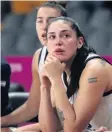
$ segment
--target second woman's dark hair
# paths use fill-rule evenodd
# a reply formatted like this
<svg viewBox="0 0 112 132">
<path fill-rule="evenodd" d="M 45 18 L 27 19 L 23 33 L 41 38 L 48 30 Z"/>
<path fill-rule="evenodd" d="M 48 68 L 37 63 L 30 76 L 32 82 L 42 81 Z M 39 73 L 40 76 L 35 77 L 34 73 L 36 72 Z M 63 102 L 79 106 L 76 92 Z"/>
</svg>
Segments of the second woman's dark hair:
<svg viewBox="0 0 112 132">
<path fill-rule="evenodd" d="M 48 29 L 51 23 L 56 22 L 54 21 L 62 20 L 69 23 L 71 27 L 76 33 L 77 37 L 83 37 L 84 41 L 84 42 L 83 46 L 79 49 L 77 49 L 77 54 L 74 59 L 72 63 L 71 70 L 70 80 L 70 84 L 68 85 L 67 92 L 68 97 L 71 97 L 76 91 L 77 93 L 77 91 L 79 87 L 79 80 L 82 72 L 85 66 L 85 61 L 89 53 L 96 53 L 96 52 L 92 47 L 88 46 L 88 45 L 85 38 L 78 25 L 74 20 L 68 17 L 58 17 L 53 19 L 49 22 L 49 23 L 47 27 L 47 32 L 48 30 Z M 64 73 L 64 78 L 66 83 L 67 82 L 66 79 L 66 73 Z"/>
<path fill-rule="evenodd" d="M 58 2 L 53 1 L 49 1 L 47 2 L 46 2 L 40 6 L 37 10 L 38 10 L 42 7 L 51 7 L 51 8 L 59 10 L 61 14 L 61 16 L 67 16 L 67 13 L 66 8 L 65 8 Z"/>
</svg>

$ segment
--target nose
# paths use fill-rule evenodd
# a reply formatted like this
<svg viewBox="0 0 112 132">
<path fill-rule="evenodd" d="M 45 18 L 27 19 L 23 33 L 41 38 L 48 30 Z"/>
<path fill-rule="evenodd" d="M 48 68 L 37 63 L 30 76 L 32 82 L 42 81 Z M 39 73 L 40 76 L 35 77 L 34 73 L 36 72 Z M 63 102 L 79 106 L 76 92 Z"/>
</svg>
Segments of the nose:
<svg viewBox="0 0 112 132">
<path fill-rule="evenodd" d="M 63 43 L 61 39 L 62 38 L 58 38 L 56 44 L 57 46 L 61 46 Z"/>
<path fill-rule="evenodd" d="M 46 19 L 43 23 L 42 28 L 44 30 L 46 30 L 47 26 L 47 22 Z"/>
</svg>

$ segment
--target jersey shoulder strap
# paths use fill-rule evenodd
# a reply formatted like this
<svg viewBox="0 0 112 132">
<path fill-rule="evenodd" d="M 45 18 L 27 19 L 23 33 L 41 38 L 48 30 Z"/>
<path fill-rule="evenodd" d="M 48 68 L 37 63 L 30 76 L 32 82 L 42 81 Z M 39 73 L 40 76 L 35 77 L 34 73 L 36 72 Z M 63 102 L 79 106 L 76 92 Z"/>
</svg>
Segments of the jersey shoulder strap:
<svg viewBox="0 0 112 132">
<path fill-rule="evenodd" d="M 87 57 L 85 61 L 85 64 L 86 66 L 87 62 L 93 59 L 99 58 L 105 61 L 111 65 L 112 65 L 108 60 L 103 57 L 102 57 L 99 55 L 94 53 L 90 53 Z"/>
<path fill-rule="evenodd" d="M 48 53 L 47 48 L 45 45 L 41 50 L 39 55 L 38 64 L 39 67 L 40 63 L 43 63 L 45 60 Z"/>
<path fill-rule="evenodd" d="M 89 53 L 89 54 L 86 59 L 85 62 L 85 66 L 87 63 L 87 62 L 93 59 L 98 58 L 102 58 L 100 56 L 94 53 Z"/>
</svg>

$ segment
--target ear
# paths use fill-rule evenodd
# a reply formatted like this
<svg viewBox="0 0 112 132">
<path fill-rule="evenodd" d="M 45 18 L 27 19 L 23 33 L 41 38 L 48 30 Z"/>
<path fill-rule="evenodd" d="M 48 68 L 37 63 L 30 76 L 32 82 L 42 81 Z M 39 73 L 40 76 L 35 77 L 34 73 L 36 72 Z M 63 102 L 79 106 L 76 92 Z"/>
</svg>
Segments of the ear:
<svg viewBox="0 0 112 132">
<path fill-rule="evenodd" d="M 83 45 L 84 43 L 84 38 L 83 37 L 79 37 L 78 40 L 78 45 L 77 46 L 79 50 Z"/>
</svg>

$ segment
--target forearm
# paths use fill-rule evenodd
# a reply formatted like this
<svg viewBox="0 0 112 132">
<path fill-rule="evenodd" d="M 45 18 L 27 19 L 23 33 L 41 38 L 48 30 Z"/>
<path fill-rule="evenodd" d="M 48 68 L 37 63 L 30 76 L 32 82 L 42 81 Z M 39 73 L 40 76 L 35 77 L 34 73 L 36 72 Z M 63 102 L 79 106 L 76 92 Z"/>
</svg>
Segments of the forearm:
<svg viewBox="0 0 112 132">
<path fill-rule="evenodd" d="M 45 88 L 41 88 L 41 99 L 40 103 L 39 116 L 39 122 L 42 127 L 42 131 L 45 132 L 56 132 L 57 126 L 57 118 L 55 114 L 51 103 L 50 92 L 51 91 L 49 91 Z"/>
<path fill-rule="evenodd" d="M 36 117 L 36 110 L 32 110 L 32 108 L 30 105 L 29 107 L 26 101 L 25 103 L 14 111 L 8 115 L 5 116 L 1 118 L 2 125 L 7 125 L 18 124 L 22 122 L 26 121 L 34 117 L 35 115 Z"/>
<path fill-rule="evenodd" d="M 64 122 L 64 128 L 66 132 L 70 132 L 68 131 L 72 132 L 74 128 L 74 124 L 76 119 L 75 112 L 70 103 L 66 94 L 66 90 L 65 89 L 62 81 L 61 78 L 59 78 L 54 81 L 53 82 L 54 95 L 55 95 L 56 106 L 61 113 L 63 114 Z"/>
<path fill-rule="evenodd" d="M 30 132 L 28 131 L 35 132 L 41 132 L 41 128 L 39 123 L 34 123 L 32 124 L 28 125 L 30 124 L 20 127 L 19 127 L 15 130 L 18 132 L 25 132 L 23 131 L 27 132 L 25 131 Z"/>
</svg>

